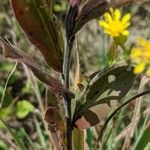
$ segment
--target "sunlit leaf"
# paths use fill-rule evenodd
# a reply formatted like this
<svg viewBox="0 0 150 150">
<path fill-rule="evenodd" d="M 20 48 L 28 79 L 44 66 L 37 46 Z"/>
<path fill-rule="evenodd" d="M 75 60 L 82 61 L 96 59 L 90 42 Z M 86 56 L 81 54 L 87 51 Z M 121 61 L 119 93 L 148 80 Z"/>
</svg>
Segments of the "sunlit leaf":
<svg viewBox="0 0 150 150">
<path fill-rule="evenodd" d="M 34 111 L 35 108 L 34 107 L 31 103 L 26 100 L 21 100 L 23 101 L 19 101 L 17 102 L 16 111 L 16 115 L 19 119 L 23 119 L 23 118 L 27 117 L 28 114 Z"/>
<path fill-rule="evenodd" d="M 12 116 L 13 112 L 11 107 L 8 106 L 8 108 L 6 107 L 7 108 L 2 108 L 0 111 L 0 118 L 4 118 L 2 119 L 6 118 L 5 119 L 11 116 Z"/>
</svg>

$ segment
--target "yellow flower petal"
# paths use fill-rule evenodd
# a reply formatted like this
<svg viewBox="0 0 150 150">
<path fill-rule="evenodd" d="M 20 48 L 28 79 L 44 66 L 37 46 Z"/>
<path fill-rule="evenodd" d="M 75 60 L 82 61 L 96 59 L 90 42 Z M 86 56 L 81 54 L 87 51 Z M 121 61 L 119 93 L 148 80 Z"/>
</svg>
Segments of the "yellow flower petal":
<svg viewBox="0 0 150 150">
<path fill-rule="evenodd" d="M 149 76 L 150 76 L 150 67 L 149 67 L 146 72 L 146 75 Z"/>
<path fill-rule="evenodd" d="M 122 19 L 122 23 L 125 24 L 130 20 L 131 16 L 130 12 L 129 14 L 128 12 Z"/>
<path fill-rule="evenodd" d="M 142 38 L 139 38 L 138 41 L 139 45 L 140 45 L 147 48 L 148 50 L 148 46 L 150 49 L 150 42 L 149 42 Z"/>
<path fill-rule="evenodd" d="M 112 37 L 118 37 L 119 35 L 119 33 L 112 33 Z"/>
<path fill-rule="evenodd" d="M 110 31 L 108 30 L 103 31 L 108 34 L 110 34 Z"/>
<path fill-rule="evenodd" d="M 129 31 L 128 30 L 124 30 L 122 33 L 122 35 L 127 36 L 129 35 Z"/>
<path fill-rule="evenodd" d="M 107 22 L 111 22 L 112 21 L 112 17 L 111 16 L 107 11 L 104 15 L 105 19 Z"/>
<path fill-rule="evenodd" d="M 147 40 L 140 38 L 138 41 L 139 47 L 136 47 L 132 49 L 131 54 L 130 56 L 132 61 L 134 61 L 132 62 L 138 65 L 134 68 L 134 73 L 136 74 L 140 73 L 144 71 L 145 67 L 149 67 L 148 68 L 146 71 L 146 75 L 150 76 L 150 42 L 147 41 Z"/>
<path fill-rule="evenodd" d="M 130 26 L 130 22 L 127 22 L 127 23 L 123 25 L 124 29 L 125 29 Z"/>
<path fill-rule="evenodd" d="M 120 20 L 121 16 L 121 13 L 119 9 L 115 9 L 114 14 L 114 19 L 116 20 Z"/>
<path fill-rule="evenodd" d="M 109 29 L 109 27 L 108 23 L 102 20 L 100 20 L 99 23 L 99 25 L 107 29 L 108 27 Z"/>
<path fill-rule="evenodd" d="M 144 62 L 143 62 L 139 63 L 139 64 L 135 66 L 134 71 L 135 74 L 139 74 L 143 72 L 145 68 L 146 63 Z"/>
<path fill-rule="evenodd" d="M 119 9 L 112 10 L 114 9 L 112 8 L 110 8 L 110 13 L 106 12 L 104 15 L 104 20 L 100 20 L 99 23 L 99 25 L 103 27 L 104 28 L 104 32 L 108 34 L 110 36 L 114 38 L 115 37 L 120 37 L 121 39 L 121 36 L 127 36 L 129 35 L 129 31 L 126 29 L 130 24 L 129 20 L 131 16 L 129 13 L 122 18 L 124 19 L 121 19 L 121 13 Z"/>
<path fill-rule="evenodd" d="M 140 57 L 142 54 L 142 52 L 140 48 L 133 48 L 131 52 L 131 56 L 130 54 L 131 58 L 131 59 L 135 59 Z"/>
<path fill-rule="evenodd" d="M 113 17 L 113 15 L 114 11 L 112 7 L 111 6 L 110 11 Z"/>
</svg>

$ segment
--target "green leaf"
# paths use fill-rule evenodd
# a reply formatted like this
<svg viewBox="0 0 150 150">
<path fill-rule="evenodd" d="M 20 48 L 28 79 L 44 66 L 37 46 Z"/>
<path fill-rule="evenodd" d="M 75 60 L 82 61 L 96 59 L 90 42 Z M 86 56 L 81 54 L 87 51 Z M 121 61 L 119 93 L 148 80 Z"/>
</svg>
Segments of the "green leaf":
<svg viewBox="0 0 150 150">
<path fill-rule="evenodd" d="M 34 117 L 34 121 L 36 129 L 39 139 L 40 144 L 43 149 L 45 149 L 46 145 L 46 140 L 42 132 L 42 126 L 41 128 L 40 123 L 37 119 L 35 115 Z"/>
<path fill-rule="evenodd" d="M 150 142 L 145 146 L 144 150 L 150 150 Z"/>
<path fill-rule="evenodd" d="M 145 147 L 149 148 L 147 147 L 150 147 L 150 143 L 149 145 L 150 141 L 150 122 L 148 122 L 147 126 L 144 131 L 141 137 L 140 138 L 140 139 L 136 145 L 135 146 L 134 150 L 145 150 L 146 148 Z"/>
<path fill-rule="evenodd" d="M 14 109 L 15 99 L 13 102 L 11 98 L 11 102 L 9 103 L 10 104 L 5 107 L 2 107 L 0 110 L 0 118 L 5 120 L 9 119 L 9 118 L 14 116 L 14 111 L 13 107 Z"/>
<path fill-rule="evenodd" d="M 24 128 L 21 127 L 20 130 L 21 134 L 26 138 L 32 148 L 32 150 L 35 150 L 36 149 L 35 145 L 29 136 L 24 129 Z"/>
<path fill-rule="evenodd" d="M 53 17 L 51 10 L 52 1 L 45 1 L 45 2 L 41 0 L 11 0 L 12 4 L 12 7 L 17 20 L 24 31 L 28 38 L 40 51 L 44 57 L 48 65 L 58 72 L 62 72 L 63 56 L 63 52 L 62 54 L 63 48 L 63 43 L 62 34 L 60 28 L 60 26 L 58 26 L 58 22 L 56 18 Z"/>
<path fill-rule="evenodd" d="M 8 106 L 8 107 L 0 109 L 0 118 L 6 119 L 7 118 L 11 116 L 13 112 L 11 108 L 11 107 Z"/>
<path fill-rule="evenodd" d="M 139 145 L 139 141 L 140 142 L 144 132 L 145 132 L 145 127 L 150 118 L 150 113 L 148 113 L 144 118 L 144 122 L 142 123 L 142 127 L 140 129 L 136 138 L 136 143 L 135 141 L 134 147 L 138 147 L 136 146 Z"/>
<path fill-rule="evenodd" d="M 88 129 L 86 130 L 87 134 L 87 137 L 86 141 L 88 145 L 90 150 L 94 149 L 93 148 L 93 144 L 92 143 L 94 139 L 94 136 L 92 131 L 90 130 L 92 129 Z"/>
<path fill-rule="evenodd" d="M 23 118 L 27 117 L 28 114 L 34 111 L 35 108 L 34 107 L 31 103 L 26 100 L 21 100 L 23 101 L 18 101 L 17 103 L 16 116 L 20 119 L 25 119 Z"/>
<path fill-rule="evenodd" d="M 6 144 L 2 141 L 0 141 L 0 150 L 8 150 L 8 148 Z"/>
</svg>

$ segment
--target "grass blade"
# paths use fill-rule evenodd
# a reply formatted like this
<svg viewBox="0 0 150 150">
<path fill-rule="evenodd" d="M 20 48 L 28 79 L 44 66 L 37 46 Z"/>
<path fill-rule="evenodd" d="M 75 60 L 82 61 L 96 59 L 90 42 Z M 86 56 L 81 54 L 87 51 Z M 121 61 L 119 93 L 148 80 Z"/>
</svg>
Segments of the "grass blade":
<svg viewBox="0 0 150 150">
<path fill-rule="evenodd" d="M 12 130 L 5 122 L 6 121 L 4 121 L 1 119 L 0 119 L 3 123 L 4 125 L 7 129 L 13 138 L 15 142 L 19 147 L 20 150 L 28 150 L 26 148 L 20 139 L 16 136 Z"/>
</svg>

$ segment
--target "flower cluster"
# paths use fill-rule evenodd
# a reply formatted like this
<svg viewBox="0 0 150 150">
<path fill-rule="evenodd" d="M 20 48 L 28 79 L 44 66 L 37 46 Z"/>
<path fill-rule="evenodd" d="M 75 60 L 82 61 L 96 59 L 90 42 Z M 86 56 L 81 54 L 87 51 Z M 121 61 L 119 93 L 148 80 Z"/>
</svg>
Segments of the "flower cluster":
<svg viewBox="0 0 150 150">
<path fill-rule="evenodd" d="M 106 12 L 104 15 L 104 20 L 100 20 L 98 24 L 104 28 L 104 32 L 114 39 L 114 45 L 119 45 L 124 47 L 125 42 L 129 34 L 128 28 L 130 25 L 131 14 L 129 13 L 128 13 L 123 16 L 122 15 L 119 9 L 116 9 L 110 8 L 110 12 Z M 131 49 L 131 53 L 130 55 L 131 61 L 134 65 L 135 64 L 134 72 L 135 74 L 139 74 L 145 71 L 148 76 L 150 76 L 150 41 L 148 41 L 142 38 L 140 38 L 137 43 L 138 43 L 138 46 Z"/>
<path fill-rule="evenodd" d="M 128 13 L 124 16 L 122 17 L 120 10 L 118 9 L 112 10 L 114 9 L 110 8 L 110 13 L 108 12 L 107 11 L 104 15 L 104 20 L 100 20 L 99 23 L 99 25 L 103 27 L 105 29 L 105 33 L 106 33 L 112 37 L 114 38 L 118 37 L 120 38 L 122 36 L 127 36 L 129 35 L 129 31 L 127 29 L 130 25 L 130 21 L 131 15 L 132 14 Z"/>
<path fill-rule="evenodd" d="M 137 74 L 141 73 L 145 70 L 147 75 L 150 76 L 150 41 L 148 41 L 142 38 L 138 39 L 138 47 L 136 47 L 132 49 L 130 57 L 131 57 L 132 62 L 136 64 L 135 68 L 134 69 L 134 73 Z"/>
</svg>

